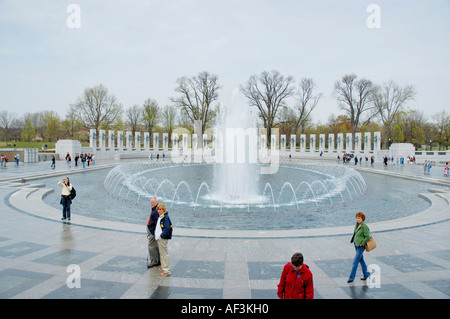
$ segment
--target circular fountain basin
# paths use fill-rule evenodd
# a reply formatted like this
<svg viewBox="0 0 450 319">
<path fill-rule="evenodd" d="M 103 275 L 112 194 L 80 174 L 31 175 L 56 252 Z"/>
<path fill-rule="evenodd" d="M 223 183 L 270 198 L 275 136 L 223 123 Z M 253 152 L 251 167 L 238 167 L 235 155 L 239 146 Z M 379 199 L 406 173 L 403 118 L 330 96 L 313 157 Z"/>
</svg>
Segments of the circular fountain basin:
<svg viewBox="0 0 450 319">
<path fill-rule="evenodd" d="M 428 191 L 430 184 L 367 173 L 359 173 L 342 165 L 318 165 L 314 162 L 301 165 L 281 166 L 276 174 L 258 176 L 259 187 L 256 200 L 244 194 L 239 198 L 229 198 L 220 194 L 221 185 L 220 180 L 214 182 L 215 164 L 179 165 L 142 162 L 131 165 L 126 164 L 116 168 L 76 174 L 70 178 L 77 191 L 77 196 L 72 207 L 73 215 L 80 214 L 91 217 L 140 224 L 145 224 L 150 211 L 150 197 L 155 196 L 167 206 L 175 228 L 254 230 L 282 230 L 316 228 L 349 225 L 354 224 L 355 212 L 363 211 L 370 222 L 383 221 L 415 214 L 428 208 L 430 204 L 417 194 Z M 59 208 L 59 195 L 58 178 L 50 178 L 40 181 L 57 190 L 43 199 L 47 204 Z"/>
</svg>

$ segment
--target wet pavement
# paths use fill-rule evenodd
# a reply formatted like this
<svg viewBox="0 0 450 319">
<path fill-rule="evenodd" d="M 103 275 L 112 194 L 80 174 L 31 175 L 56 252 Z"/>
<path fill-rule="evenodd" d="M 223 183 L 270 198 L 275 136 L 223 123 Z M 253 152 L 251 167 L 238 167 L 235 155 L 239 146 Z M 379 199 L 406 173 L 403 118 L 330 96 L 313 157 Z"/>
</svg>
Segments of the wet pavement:
<svg viewBox="0 0 450 319">
<path fill-rule="evenodd" d="M 446 243 L 450 241 L 450 191 L 433 191 L 426 195 L 432 206 L 424 212 L 399 220 L 371 225 L 370 218 L 367 222 L 377 243 L 377 249 L 365 253 L 365 260 L 374 272 L 372 280 L 360 281 L 361 271 L 359 267 L 354 283 L 347 283 L 355 250 L 349 242 L 354 226 L 321 229 L 304 232 L 257 234 L 200 232 L 174 229 L 174 235 L 168 246 L 172 276 L 162 278 L 157 269 L 146 267 L 147 242 L 144 225 L 131 225 L 81 217 L 74 211 L 71 222 L 60 221 L 61 212 L 44 204 L 37 181 L 41 176 L 68 175 L 78 172 L 114 166 L 122 162 L 98 160 L 96 165 L 88 167 L 68 167 L 64 161 L 57 161 L 55 170 L 50 168 L 50 162 L 17 165 L 8 162 L 8 167 L 0 169 L 0 249 L 0 298 L 63 299 L 109 298 L 166 299 L 276 299 L 277 286 L 283 265 L 287 263 L 294 252 L 301 251 L 314 277 L 315 299 L 448 299 L 450 295 L 450 249 Z M 363 164 L 359 169 L 375 173 L 426 181 L 450 187 L 450 180 L 443 176 L 443 167 L 432 167 L 430 175 L 424 175 L 422 167 L 376 165 L 368 168 Z M 99 188 L 99 196 L 105 196 Z"/>
</svg>

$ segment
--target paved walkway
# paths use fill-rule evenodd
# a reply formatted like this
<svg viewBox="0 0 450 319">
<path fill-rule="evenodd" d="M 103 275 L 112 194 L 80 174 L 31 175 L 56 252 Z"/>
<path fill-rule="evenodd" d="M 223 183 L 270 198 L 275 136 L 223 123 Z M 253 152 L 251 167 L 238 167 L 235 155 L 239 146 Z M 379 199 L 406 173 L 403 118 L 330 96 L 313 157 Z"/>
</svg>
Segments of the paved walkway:
<svg viewBox="0 0 450 319">
<path fill-rule="evenodd" d="M 297 250 L 302 252 L 314 276 L 315 297 L 319 299 L 404 299 L 431 298 L 448 299 L 450 295 L 450 249 L 446 246 L 450 239 L 450 192 L 441 191 L 424 194 L 433 203 L 427 211 L 406 218 L 386 223 L 368 223 L 378 246 L 374 251 L 365 254 L 366 263 L 378 271 L 374 281 L 364 282 L 357 279 L 352 285 L 346 283 L 355 251 L 349 242 L 352 226 L 286 233 L 279 235 L 268 232 L 243 236 L 233 232 L 213 233 L 192 232 L 183 234 L 182 230 L 176 230 L 169 246 L 172 277 L 161 278 L 157 269 L 146 269 L 146 245 L 145 226 L 122 224 L 73 216 L 71 224 L 59 220 L 60 212 L 44 204 L 41 199 L 45 191 L 34 179 L 57 174 L 68 175 L 84 169 L 66 167 L 65 162 L 59 161 L 55 170 L 49 169 L 50 163 L 22 164 L 17 167 L 10 163 L 7 168 L 0 170 L 0 242 L 0 298 L 104 298 L 213 299 L 276 299 L 276 287 L 283 266 Z M 415 178 L 450 186 L 449 180 L 443 177 L 440 167 L 432 168 L 432 174 L 424 176 L 421 167 L 408 167 L 384 166 L 366 167 L 359 168 L 378 173 L 398 174 L 406 178 Z M 113 166 L 119 162 L 97 161 L 96 165 L 83 171 Z"/>
</svg>

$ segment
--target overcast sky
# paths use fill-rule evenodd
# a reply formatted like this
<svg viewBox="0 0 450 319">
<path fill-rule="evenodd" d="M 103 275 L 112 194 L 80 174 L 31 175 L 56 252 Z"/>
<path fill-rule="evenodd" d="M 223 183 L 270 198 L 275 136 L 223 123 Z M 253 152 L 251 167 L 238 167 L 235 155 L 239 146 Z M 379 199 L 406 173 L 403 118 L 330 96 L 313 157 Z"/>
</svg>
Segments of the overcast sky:
<svg viewBox="0 0 450 319">
<path fill-rule="evenodd" d="M 142 104 L 146 98 L 155 98 L 161 106 L 167 105 L 175 94 L 176 79 L 183 76 L 193 76 L 205 70 L 218 76 L 222 88 L 219 93 L 220 103 L 225 107 L 231 103 L 233 91 L 248 80 L 249 76 L 276 69 L 284 75 L 291 75 L 298 81 L 303 77 L 313 78 L 323 96 L 313 115 L 313 121 L 325 123 L 331 113 L 340 114 L 333 93 L 334 82 L 346 74 L 353 73 L 377 83 L 392 80 L 401 85 L 413 84 L 417 90 L 416 100 L 408 104 L 411 109 L 421 110 L 427 115 L 449 109 L 450 75 L 450 0 L 407 1 L 345 0 L 220 0 L 127 0 L 84 1 L 0 0 L 0 110 L 7 110 L 22 115 L 27 112 L 55 110 L 63 119 L 71 105 L 85 88 L 103 83 L 125 108 Z M 370 7 L 374 3 L 380 10 L 379 17 Z M 71 4 L 76 4 L 80 11 L 72 10 Z"/>
</svg>

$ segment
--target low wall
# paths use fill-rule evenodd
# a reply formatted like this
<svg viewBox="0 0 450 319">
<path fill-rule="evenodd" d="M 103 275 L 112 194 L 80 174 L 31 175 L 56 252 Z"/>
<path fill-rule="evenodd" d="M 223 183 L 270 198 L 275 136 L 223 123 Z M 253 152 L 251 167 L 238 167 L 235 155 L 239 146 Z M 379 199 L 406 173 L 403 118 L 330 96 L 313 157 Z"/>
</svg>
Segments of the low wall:
<svg viewBox="0 0 450 319">
<path fill-rule="evenodd" d="M 0 155 L 7 156 L 9 162 L 13 162 L 14 164 L 14 158 L 16 154 L 19 154 L 19 161 L 25 163 L 31 163 L 38 162 L 38 149 L 36 148 L 4 148 L 0 149 Z"/>
</svg>

